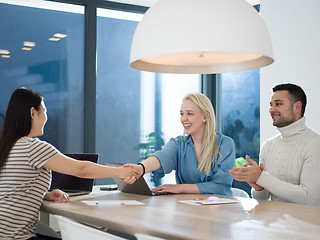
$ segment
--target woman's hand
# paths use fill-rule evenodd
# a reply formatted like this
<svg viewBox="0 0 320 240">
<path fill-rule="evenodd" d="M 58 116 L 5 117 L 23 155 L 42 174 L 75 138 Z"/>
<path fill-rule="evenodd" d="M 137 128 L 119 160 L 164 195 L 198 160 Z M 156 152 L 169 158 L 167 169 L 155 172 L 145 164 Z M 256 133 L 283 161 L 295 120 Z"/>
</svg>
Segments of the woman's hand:
<svg viewBox="0 0 320 240">
<path fill-rule="evenodd" d="M 118 175 L 119 180 L 127 183 L 130 184 L 134 183 L 138 177 L 137 176 L 136 172 L 131 167 L 125 166 L 123 166 L 119 168 L 119 177 Z"/>
<path fill-rule="evenodd" d="M 136 173 L 135 172 L 132 168 L 123 166 L 121 167 L 119 167 L 119 171 L 118 176 L 119 179 L 124 179 L 128 177 L 136 177 Z"/>
<path fill-rule="evenodd" d="M 120 173 L 119 180 L 126 183 L 131 184 L 133 184 L 141 175 L 139 171 L 137 171 L 135 167 L 138 166 L 135 164 L 124 164 L 120 169 Z"/>
<path fill-rule="evenodd" d="M 166 184 L 162 185 L 152 189 L 152 192 L 157 192 L 161 193 L 165 192 L 172 193 L 181 193 L 181 184 Z"/>
<path fill-rule="evenodd" d="M 44 197 L 45 200 L 57 202 L 70 202 L 70 200 L 68 194 L 58 189 L 55 189 L 50 192 L 47 192 Z"/>
<path fill-rule="evenodd" d="M 125 167 L 131 168 L 135 173 L 135 175 L 137 179 L 142 176 L 143 172 L 143 167 L 140 165 L 135 164 L 131 164 L 128 163 L 123 165 Z"/>
</svg>

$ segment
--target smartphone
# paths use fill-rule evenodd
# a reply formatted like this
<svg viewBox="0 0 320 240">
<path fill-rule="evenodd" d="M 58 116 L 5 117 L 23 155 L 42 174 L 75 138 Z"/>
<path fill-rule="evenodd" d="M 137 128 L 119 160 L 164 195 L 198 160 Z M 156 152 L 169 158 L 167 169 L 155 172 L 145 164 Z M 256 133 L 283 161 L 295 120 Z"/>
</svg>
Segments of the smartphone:
<svg viewBox="0 0 320 240">
<path fill-rule="evenodd" d="M 103 186 L 105 187 L 100 187 L 100 190 L 103 191 L 107 191 L 118 190 L 118 187 L 116 186 Z"/>
</svg>

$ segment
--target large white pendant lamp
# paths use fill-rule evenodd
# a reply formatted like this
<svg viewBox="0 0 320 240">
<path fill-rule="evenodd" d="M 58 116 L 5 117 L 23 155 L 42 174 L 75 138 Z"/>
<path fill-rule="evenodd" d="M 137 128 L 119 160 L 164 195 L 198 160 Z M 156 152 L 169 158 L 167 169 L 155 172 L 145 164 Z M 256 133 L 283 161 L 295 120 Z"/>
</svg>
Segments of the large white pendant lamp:
<svg viewBox="0 0 320 240">
<path fill-rule="evenodd" d="M 178 73 L 205 74 L 238 71 L 253 69 L 262 67 L 270 64 L 274 61 L 271 40 L 265 24 L 258 12 L 248 3 L 244 0 L 160 0 L 150 7 L 138 25 L 133 38 L 131 49 L 130 66 L 139 70 L 162 73 Z"/>
</svg>

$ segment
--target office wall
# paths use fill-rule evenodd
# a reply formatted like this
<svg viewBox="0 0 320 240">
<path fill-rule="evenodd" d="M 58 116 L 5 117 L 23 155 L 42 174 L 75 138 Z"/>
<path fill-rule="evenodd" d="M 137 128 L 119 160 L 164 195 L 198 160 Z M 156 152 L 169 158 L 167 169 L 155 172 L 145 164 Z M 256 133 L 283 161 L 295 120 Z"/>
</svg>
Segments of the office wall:
<svg viewBox="0 0 320 240">
<path fill-rule="evenodd" d="M 320 113 L 319 109 L 320 97 L 320 78 L 319 74 L 320 64 L 319 58 L 320 54 L 320 33 L 319 28 L 320 16 L 319 12 L 320 8 L 320 0 L 261 0 L 261 15 L 265 21 L 270 33 L 273 45 L 275 62 L 269 66 L 265 67 L 261 69 L 260 98 L 261 113 L 260 111 L 261 144 L 267 139 L 278 133 L 275 127 L 273 127 L 271 118 L 268 114 L 270 98 L 272 94 L 272 87 L 277 84 L 290 82 L 300 85 L 306 92 L 308 102 L 305 115 L 307 119 L 307 125 L 320 133 Z"/>
</svg>

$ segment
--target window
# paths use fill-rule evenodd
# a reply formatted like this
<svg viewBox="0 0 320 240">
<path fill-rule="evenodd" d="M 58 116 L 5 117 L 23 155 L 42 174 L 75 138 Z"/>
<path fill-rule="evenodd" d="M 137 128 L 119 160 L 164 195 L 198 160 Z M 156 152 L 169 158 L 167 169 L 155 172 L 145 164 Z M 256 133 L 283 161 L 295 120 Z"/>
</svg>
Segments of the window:
<svg viewBox="0 0 320 240">
<path fill-rule="evenodd" d="M 222 74 L 222 98 L 221 102 L 222 122 L 222 133 L 229 136 L 234 140 L 236 147 L 236 157 L 245 157 L 245 155 L 249 155 L 251 159 L 258 161 L 260 145 L 260 80 L 260 69 L 253 70 L 234 73 L 226 73 Z"/>
<path fill-rule="evenodd" d="M 221 74 L 221 81 L 222 85 L 221 90 L 221 127 L 222 133 L 230 137 L 234 140 L 236 149 L 236 158 L 241 157 L 245 158 L 247 154 L 252 160 L 259 161 L 260 139 L 260 69 L 253 70 L 233 73 L 227 73 Z M 251 188 L 247 183 L 234 181 L 233 185 L 247 191 L 250 196 L 251 194 Z"/>
<path fill-rule="evenodd" d="M 83 81 L 84 17 L 84 8 L 80 6 L 40 1 L 24 1 L 25 5 L 21 5 L 21 1 L 7 1 L 11 4 L 0 3 L 0 23 L 2 31 L 0 41 L 0 85 L 0 118 L 3 118 L 11 94 L 17 87 L 25 87 L 30 88 L 43 94 L 48 111 L 49 120 L 45 128 L 45 133 L 42 139 L 51 143 L 63 152 L 74 151 L 83 152 Z"/>
<path fill-rule="evenodd" d="M 110 162 L 125 163 L 129 162 L 136 163 L 145 158 L 150 153 L 160 149 L 170 138 L 182 134 L 183 130 L 179 121 L 179 114 L 182 98 L 187 92 L 200 90 L 200 75 L 157 74 L 135 70 L 129 66 L 130 48 L 135 29 L 142 15 L 103 9 L 97 9 L 97 67 L 96 130 L 96 150 L 100 155 L 100 163 Z M 105 184 L 112 183 L 112 179 L 97 179 L 96 184 Z M 157 135 L 163 142 L 156 141 L 151 143 Z M 161 183 L 157 179 L 157 184 Z"/>
<path fill-rule="evenodd" d="M 179 118 L 179 111 L 183 96 L 190 92 L 201 92 L 201 75 L 158 74 L 138 71 L 129 66 L 129 58 L 132 38 L 137 25 L 146 9 L 144 7 L 99 0 L 89 4 L 87 0 L 79 1 L 92 10 L 98 4 L 96 22 L 87 19 L 95 19 L 95 11 L 87 11 L 88 17 L 84 15 L 84 6 L 48 1 L 34 0 L 30 1 L 12 0 L 0 0 L 0 24 L 3 31 L 0 40 L 0 119 L 0 128 L 11 93 L 17 88 L 24 86 L 36 90 L 44 95 L 48 111 L 49 120 L 45 128 L 45 134 L 41 138 L 51 143 L 63 152 L 77 152 L 94 151 L 100 154 L 99 162 L 136 163 L 161 147 L 171 138 L 184 133 Z M 233 138 L 236 144 L 237 157 L 244 157 L 247 153 L 253 160 L 258 160 L 260 124 L 259 117 L 259 70 L 221 74 L 219 101 L 214 101 L 218 109 L 217 114 L 221 119 L 221 129 L 223 133 Z M 97 23 L 97 36 L 91 34 L 86 46 L 84 36 L 89 34 L 84 29 L 95 29 Z M 97 43 L 97 52 L 85 49 L 92 42 Z M 95 183 L 102 184 L 113 183 L 111 179 L 100 179 Z M 213 92 L 212 81 L 202 81 L 210 87 L 209 92 Z M 155 185 L 161 182 L 151 178 Z M 89 117 L 93 108 L 93 118 Z M 88 59 L 88 55 L 95 56 L 95 57 Z M 174 179 L 169 177 L 168 183 Z M 91 71 L 95 74 L 87 75 Z"/>
<path fill-rule="evenodd" d="M 154 152 L 162 149 L 163 145 L 167 143 L 170 139 L 183 134 L 183 128 L 180 122 L 180 109 L 183 98 L 187 93 L 196 92 L 200 92 L 201 86 L 201 75 L 195 74 L 190 75 L 176 74 L 160 74 L 141 72 L 141 103 L 140 140 L 140 153 L 141 159 L 145 159 Z M 152 187 L 167 183 L 175 183 L 175 176 L 173 172 L 160 179 L 156 178 L 153 174 L 147 174 L 145 177 L 150 187 Z"/>
</svg>

